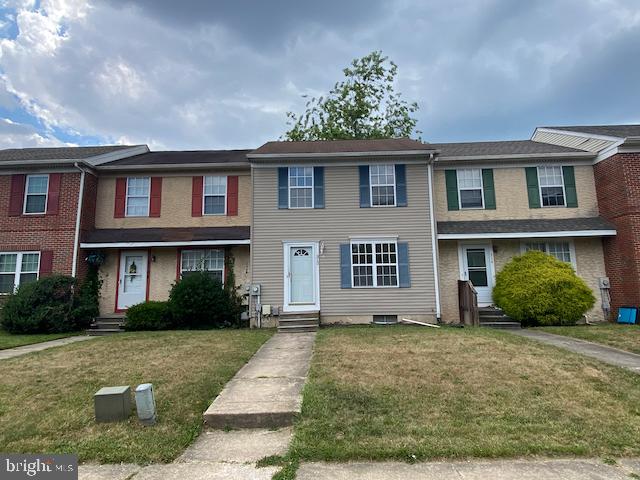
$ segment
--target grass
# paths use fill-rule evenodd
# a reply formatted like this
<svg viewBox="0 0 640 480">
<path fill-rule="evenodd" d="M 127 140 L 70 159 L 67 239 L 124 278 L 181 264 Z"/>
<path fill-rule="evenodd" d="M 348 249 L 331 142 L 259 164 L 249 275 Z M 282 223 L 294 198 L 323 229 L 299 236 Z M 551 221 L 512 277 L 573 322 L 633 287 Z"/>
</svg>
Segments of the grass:
<svg viewBox="0 0 640 480">
<path fill-rule="evenodd" d="M 1 329 L 0 330 L 0 350 L 38 343 L 63 338 L 79 334 L 77 332 L 73 333 L 49 334 L 37 334 L 21 335 L 11 334 Z"/>
<path fill-rule="evenodd" d="M 218 330 L 214 331 L 185 331 L 128 333 L 82 342 L 0 362 L 0 451 L 19 452 L 77 453 L 82 462 L 95 461 L 103 463 L 127 462 L 142 464 L 173 461 L 197 436 L 202 429 L 202 413 L 224 385 L 273 332 L 266 330 Z M 102 386 L 129 385 L 133 388 L 144 381 L 154 383 L 159 421 L 154 427 L 143 427 L 138 422 L 134 411 L 128 422 L 100 424 L 94 422 L 93 395 Z"/>
<path fill-rule="evenodd" d="M 602 344 L 638 354 L 640 354 L 640 325 L 626 325 L 607 323 L 608 324 L 590 325 L 581 325 L 561 327 L 539 327 L 534 329 L 556 334 L 567 336 Z"/>
<path fill-rule="evenodd" d="M 581 356 L 506 333 L 487 329 L 431 329 L 420 327 L 397 326 L 393 327 L 359 327 L 326 329 L 318 333 L 309 379 L 304 390 L 302 413 L 297 422 L 289 456 L 300 461 L 396 460 L 411 461 L 481 457 L 562 456 L 568 455 L 610 457 L 640 454 L 640 376 Z"/>
</svg>

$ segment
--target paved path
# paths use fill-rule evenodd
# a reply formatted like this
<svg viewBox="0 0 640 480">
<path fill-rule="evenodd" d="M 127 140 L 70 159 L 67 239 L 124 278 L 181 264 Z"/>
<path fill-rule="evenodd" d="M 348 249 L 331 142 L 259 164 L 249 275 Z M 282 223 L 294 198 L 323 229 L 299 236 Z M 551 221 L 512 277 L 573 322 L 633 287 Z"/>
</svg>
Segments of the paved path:
<svg viewBox="0 0 640 480">
<path fill-rule="evenodd" d="M 301 412 L 302 392 L 312 355 L 315 333 L 277 333 L 267 341 L 225 387 L 204 414 L 205 423 L 214 428 L 271 428 L 292 425 L 295 417 Z"/>
<path fill-rule="evenodd" d="M 49 341 L 28 345 L 8 349 L 0 350 L 0 360 L 7 359 L 43 350 L 54 347 L 61 346 L 81 341 L 83 341 L 95 338 L 90 336 L 83 335 L 81 336 L 75 336 Z"/>
<path fill-rule="evenodd" d="M 523 329 L 521 330 L 509 330 L 509 333 L 518 335 L 569 350 L 576 353 L 591 357 L 612 365 L 622 367 L 636 373 L 640 374 L 640 355 L 635 354 L 614 348 L 586 341 L 564 336 L 537 331 Z"/>
</svg>

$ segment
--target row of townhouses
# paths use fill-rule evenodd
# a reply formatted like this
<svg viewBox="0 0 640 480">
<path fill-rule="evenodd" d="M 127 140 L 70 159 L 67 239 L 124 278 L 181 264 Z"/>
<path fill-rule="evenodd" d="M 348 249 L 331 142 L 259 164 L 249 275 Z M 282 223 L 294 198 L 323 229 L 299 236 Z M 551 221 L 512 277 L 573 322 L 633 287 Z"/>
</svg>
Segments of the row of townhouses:
<svg viewBox="0 0 640 480">
<path fill-rule="evenodd" d="M 271 325 L 275 316 L 295 312 L 320 312 L 321 323 L 357 323 L 404 318 L 420 321 L 459 322 L 458 280 L 471 280 L 481 306 L 491 306 L 495 274 L 514 256 L 531 249 L 541 250 L 571 264 L 597 296 L 596 305 L 588 315 L 591 320 L 602 320 L 610 292 L 613 312 L 621 305 L 640 305 L 640 125 L 536 128 L 531 140 L 436 144 L 400 139 L 294 142 L 270 142 L 255 150 L 150 152 L 146 146 L 112 146 L 0 150 L 0 294 L 10 294 L 18 285 L 55 272 L 82 277 L 87 268 L 86 257 L 100 253 L 105 257 L 100 272 L 103 279 L 100 308 L 102 315 L 114 314 L 146 300 L 166 300 L 173 283 L 189 272 L 203 268 L 224 282 L 232 267 L 236 284 L 247 289 L 252 324 Z"/>
</svg>

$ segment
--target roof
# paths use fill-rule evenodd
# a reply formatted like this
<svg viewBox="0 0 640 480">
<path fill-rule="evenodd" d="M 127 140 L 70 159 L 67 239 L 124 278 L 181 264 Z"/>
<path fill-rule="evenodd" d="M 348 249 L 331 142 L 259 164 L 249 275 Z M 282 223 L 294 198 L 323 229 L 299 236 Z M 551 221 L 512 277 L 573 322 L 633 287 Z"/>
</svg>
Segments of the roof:
<svg viewBox="0 0 640 480">
<path fill-rule="evenodd" d="M 42 148 L 31 148 L 9 149 L 0 150 L 0 162 L 7 161 L 51 160 L 81 160 L 121 150 L 129 149 L 135 147 L 128 145 L 113 145 L 109 146 L 64 147 Z"/>
<path fill-rule="evenodd" d="M 199 164 L 213 164 L 246 163 L 248 166 L 248 160 L 246 156 L 251 150 L 200 150 L 196 151 L 165 151 L 149 152 L 117 160 L 103 164 L 102 167 L 123 166 L 151 166 L 174 165 Z"/>
<path fill-rule="evenodd" d="M 596 126 L 598 125 L 582 126 L 556 126 L 540 127 L 543 128 L 557 130 L 583 133 L 623 138 L 640 136 L 640 124 L 630 124 L 628 125 L 604 125 Z"/>
<path fill-rule="evenodd" d="M 314 156 L 349 154 L 381 154 L 395 152 L 407 152 L 416 153 L 431 152 L 436 149 L 430 144 L 406 138 L 389 138 L 387 139 L 345 140 L 311 141 L 280 141 L 268 142 L 257 149 L 250 152 L 249 157 L 260 156 L 303 155 L 316 155 Z"/>
<path fill-rule="evenodd" d="M 437 148 L 440 152 L 440 158 L 447 157 L 466 157 L 522 155 L 541 154 L 573 154 L 577 153 L 584 154 L 584 150 L 577 149 L 529 140 L 518 140 L 514 141 L 465 142 L 459 143 L 434 143 L 430 146 Z"/>
<path fill-rule="evenodd" d="M 209 227 L 187 228 L 143 228 L 121 229 L 98 229 L 87 233 L 83 239 L 82 244 L 88 244 L 89 249 L 99 244 L 132 243 L 169 244 L 199 242 L 203 244 L 217 242 L 224 245 L 224 242 L 243 241 L 242 243 L 248 243 L 250 236 L 250 226 L 239 226 L 235 227 Z"/>
</svg>

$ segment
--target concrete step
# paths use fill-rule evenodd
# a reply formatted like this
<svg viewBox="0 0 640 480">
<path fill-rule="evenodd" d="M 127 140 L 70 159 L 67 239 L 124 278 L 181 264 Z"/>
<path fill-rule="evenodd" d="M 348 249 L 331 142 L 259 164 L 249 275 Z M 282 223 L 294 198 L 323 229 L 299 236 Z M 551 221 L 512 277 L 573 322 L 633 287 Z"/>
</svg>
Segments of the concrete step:
<svg viewBox="0 0 640 480">
<path fill-rule="evenodd" d="M 287 326 L 278 326 L 278 332 L 283 333 L 295 333 L 310 332 L 314 332 L 318 330 L 318 325 L 289 325 Z"/>
<path fill-rule="evenodd" d="M 482 321 L 481 319 L 480 324 L 481 327 L 486 327 L 498 329 L 521 329 L 521 325 L 519 322 L 511 321 L 496 321 L 498 322 L 490 321 Z"/>
<path fill-rule="evenodd" d="M 278 319 L 278 324 L 283 326 L 290 325 L 319 325 L 319 318 L 288 318 L 286 319 Z"/>
<path fill-rule="evenodd" d="M 88 329 L 85 331 L 87 335 L 92 336 L 101 336 L 119 333 L 122 333 L 126 330 L 122 329 L 100 328 L 102 329 Z"/>
<path fill-rule="evenodd" d="M 299 312 L 281 313 L 278 318 L 280 319 L 299 318 L 319 318 L 321 312 L 317 311 L 312 311 L 310 312 Z"/>
<path fill-rule="evenodd" d="M 118 321 L 109 321 L 99 320 L 92 323 L 91 326 L 92 329 L 115 329 L 120 328 L 122 327 L 124 322 Z"/>
</svg>

